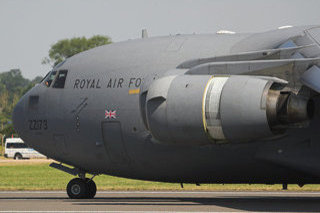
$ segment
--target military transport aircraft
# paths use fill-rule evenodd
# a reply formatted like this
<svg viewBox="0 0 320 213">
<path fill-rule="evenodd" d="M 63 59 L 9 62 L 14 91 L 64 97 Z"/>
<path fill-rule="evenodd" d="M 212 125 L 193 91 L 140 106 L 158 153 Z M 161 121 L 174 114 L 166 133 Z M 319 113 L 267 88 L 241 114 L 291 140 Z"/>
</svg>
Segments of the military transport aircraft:
<svg viewBox="0 0 320 213">
<path fill-rule="evenodd" d="M 299 27 L 284 28 L 262 33 L 221 33 L 201 35 L 180 35 L 139 39 L 116 43 L 95 48 L 76 55 L 53 68 L 41 83 L 37 85 L 24 95 L 14 109 L 13 118 L 15 128 L 25 142 L 41 153 L 62 163 L 54 163 L 50 166 L 79 177 L 71 180 L 67 186 L 67 192 L 70 198 L 94 198 L 96 191 L 96 186 L 92 179 L 95 175 L 106 174 L 135 179 L 181 183 L 240 183 L 287 184 L 320 184 L 320 45 L 320 26 L 303 26 Z"/>
</svg>

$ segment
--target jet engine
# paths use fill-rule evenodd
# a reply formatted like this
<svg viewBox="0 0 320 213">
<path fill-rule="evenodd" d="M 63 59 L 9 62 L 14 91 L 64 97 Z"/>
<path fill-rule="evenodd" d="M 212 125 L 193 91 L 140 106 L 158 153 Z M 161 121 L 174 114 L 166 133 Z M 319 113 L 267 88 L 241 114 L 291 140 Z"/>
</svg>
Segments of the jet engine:
<svg viewBox="0 0 320 213">
<path fill-rule="evenodd" d="M 219 142 L 231 143 L 244 142 L 261 139 L 269 138 L 283 133 L 289 128 L 301 128 L 306 126 L 313 115 L 313 101 L 306 95 L 301 95 L 287 87 L 287 82 L 277 78 L 262 76 L 246 76 L 242 75 L 220 76 L 196 75 L 182 75 L 180 76 L 167 76 L 154 81 L 145 92 L 141 93 L 141 107 L 142 113 L 146 126 L 152 134 L 160 143 L 179 144 L 205 144 Z"/>
</svg>

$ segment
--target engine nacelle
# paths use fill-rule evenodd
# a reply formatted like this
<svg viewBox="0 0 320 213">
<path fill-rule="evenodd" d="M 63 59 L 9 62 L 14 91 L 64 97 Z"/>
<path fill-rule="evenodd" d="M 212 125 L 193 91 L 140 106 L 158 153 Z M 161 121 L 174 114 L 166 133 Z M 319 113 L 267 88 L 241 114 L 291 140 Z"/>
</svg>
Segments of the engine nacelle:
<svg viewBox="0 0 320 213">
<path fill-rule="evenodd" d="M 288 127 L 303 127 L 302 123 L 308 122 L 313 113 L 312 102 L 308 97 L 295 95 L 286 86 L 286 82 L 280 79 L 270 77 L 246 76 L 240 76 L 238 75 L 230 76 L 182 75 L 180 76 L 170 76 L 164 77 L 153 82 L 146 93 L 142 94 L 142 112 L 146 125 L 154 137 L 161 143 L 178 144 L 206 144 L 216 142 L 240 142 L 249 141 L 271 137 L 283 133 Z"/>
</svg>

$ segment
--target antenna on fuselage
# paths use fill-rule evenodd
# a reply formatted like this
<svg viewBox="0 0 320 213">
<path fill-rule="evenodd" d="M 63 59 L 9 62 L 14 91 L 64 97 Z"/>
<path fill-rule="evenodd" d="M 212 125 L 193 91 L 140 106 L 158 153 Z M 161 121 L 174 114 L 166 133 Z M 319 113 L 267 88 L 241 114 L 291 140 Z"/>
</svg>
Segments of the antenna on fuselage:
<svg viewBox="0 0 320 213">
<path fill-rule="evenodd" d="M 148 38 L 148 36 L 147 29 L 142 29 L 142 36 L 143 40 L 144 38 Z"/>
</svg>

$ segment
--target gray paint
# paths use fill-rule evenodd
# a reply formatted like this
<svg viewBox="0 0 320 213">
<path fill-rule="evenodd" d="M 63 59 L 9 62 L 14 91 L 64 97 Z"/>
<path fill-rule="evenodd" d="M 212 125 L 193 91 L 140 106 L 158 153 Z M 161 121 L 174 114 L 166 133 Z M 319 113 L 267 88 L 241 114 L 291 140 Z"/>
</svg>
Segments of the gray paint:
<svg viewBox="0 0 320 213">
<path fill-rule="evenodd" d="M 256 139 L 269 137 L 273 135 L 268 124 L 266 109 L 266 102 L 267 96 L 263 94 L 269 82 L 268 80 L 253 78 L 249 76 L 235 76 L 230 77 L 224 86 L 222 91 L 220 107 L 222 128 L 226 138 L 232 142 L 251 141 Z"/>
<path fill-rule="evenodd" d="M 162 143 L 152 136 L 151 132 L 147 129 L 140 110 L 141 102 L 140 94 L 129 94 L 129 90 L 140 88 L 130 85 L 130 79 L 143 78 L 140 93 L 147 92 L 155 80 L 170 75 L 178 75 L 167 86 L 159 84 L 156 88 L 163 86 L 164 90 L 154 90 L 171 102 L 167 104 L 174 107 L 167 112 L 168 121 L 172 125 L 169 129 L 172 138 L 191 136 L 201 138 L 205 135 L 204 130 L 197 125 L 199 121 L 200 91 L 205 89 L 205 79 L 209 79 L 208 72 L 189 74 L 190 70 L 176 68 L 180 63 L 197 58 L 209 58 L 231 54 L 242 54 L 246 52 L 277 48 L 283 43 L 291 39 L 299 46 L 313 44 L 305 31 L 309 26 L 300 27 L 255 34 L 215 35 L 194 35 L 148 38 L 117 43 L 93 49 L 79 54 L 69 59 L 57 69 L 65 69 L 69 71 L 64 89 L 47 88 L 44 84 L 39 84 L 25 95 L 14 109 L 13 118 L 15 127 L 22 138 L 36 149 L 52 158 L 90 173 L 98 173 L 139 179 L 174 182 L 243 183 L 319 183 L 320 168 L 318 158 L 320 150 L 319 141 L 320 110 L 318 93 L 309 91 L 315 103 L 315 115 L 306 127 L 287 128 L 286 134 L 270 138 L 259 138 L 249 143 L 219 144 L 199 145 Z M 235 62 L 227 75 L 240 74 L 276 77 L 289 81 L 289 86 L 298 91 L 302 85 L 299 81 L 301 74 L 307 70 L 309 65 L 317 65 L 319 59 L 301 59 L 295 60 L 287 59 L 276 61 Z M 106 151 L 101 124 L 110 121 L 121 122 L 122 142 L 128 161 L 112 159 Z M 75 79 L 98 80 L 100 87 L 75 89 Z M 48 119 L 48 130 L 29 130 L 29 120 Z M 39 95 L 38 113 L 33 113 L 27 108 L 29 96 Z M 54 141 L 54 135 L 63 135 L 65 139 L 66 154 L 59 154 L 60 147 Z M 125 79 L 121 87 L 107 87 L 110 79 Z M 306 58 L 312 55 L 318 57 L 315 47 L 300 50 Z M 185 95 L 177 92 L 183 92 L 182 83 L 191 82 L 194 89 Z M 183 130 L 174 125 L 177 118 L 181 125 L 196 127 L 183 135 Z M 105 118 L 105 110 L 116 110 L 117 116 L 115 120 Z M 189 123 L 186 111 L 195 107 L 193 123 Z M 248 71 L 248 63 L 257 64 L 257 68 L 269 68 Z M 295 64 L 289 71 L 285 65 L 289 64 Z M 218 71 L 210 74 L 218 75 L 227 73 Z M 226 106 L 227 113 L 231 113 L 231 106 Z M 110 128 L 110 133 L 121 131 Z M 230 89 L 241 90 L 237 85 Z M 230 98 L 226 104 L 234 104 Z M 165 132 L 164 128 L 159 130 L 161 135 Z M 248 103 L 257 103 L 249 99 Z M 231 115 L 227 122 L 232 122 Z M 236 131 L 230 128 L 228 132 Z M 235 103 L 238 97 L 234 96 Z M 240 125 L 233 128 L 242 128 Z M 108 132 L 108 127 L 104 131 Z"/>
</svg>

